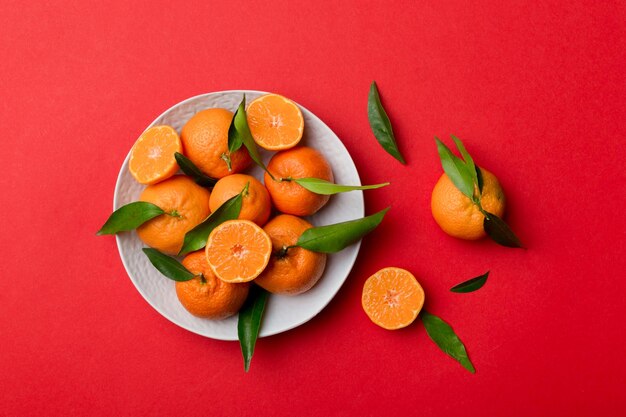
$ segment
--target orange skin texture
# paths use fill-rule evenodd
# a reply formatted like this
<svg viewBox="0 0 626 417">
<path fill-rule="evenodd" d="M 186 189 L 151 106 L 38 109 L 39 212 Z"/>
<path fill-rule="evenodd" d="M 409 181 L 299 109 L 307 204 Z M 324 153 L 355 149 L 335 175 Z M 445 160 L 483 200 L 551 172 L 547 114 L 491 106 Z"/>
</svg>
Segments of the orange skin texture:
<svg viewBox="0 0 626 417">
<path fill-rule="evenodd" d="M 137 228 L 138 237 L 147 245 L 169 255 L 176 255 L 180 251 L 186 233 L 205 219 L 210 213 L 209 204 L 210 192 L 197 184 L 187 176 L 177 175 L 159 183 L 147 187 L 140 196 L 139 200 L 153 203 L 168 213 L 175 210 L 180 216 L 176 217 L 168 214 L 163 214 L 152 219 Z"/>
<path fill-rule="evenodd" d="M 181 137 L 184 153 L 200 170 L 209 176 L 218 179 L 246 169 L 252 161 L 247 150 L 243 146 L 238 150 L 230 155 L 232 171 L 229 171 L 226 163 L 221 156 L 228 153 L 228 131 L 233 115 L 229 110 L 218 108 L 209 108 L 196 113 L 182 128 Z"/>
<path fill-rule="evenodd" d="M 379 326 L 389 330 L 393 330 L 405 327 L 414 321 L 423 307 L 425 296 L 423 289 L 416 279 L 410 272 L 400 268 L 390 267 L 380 270 L 367 279 L 364 285 L 362 296 L 362 307 L 370 319 Z"/>
<path fill-rule="evenodd" d="M 182 143 L 178 134 L 171 126 L 162 125 L 152 127 L 143 132 L 136 142 L 131 150 L 129 162 L 129 171 L 138 182 L 142 184 L 154 184 L 171 177 L 179 170 L 179 168 L 174 156 L 175 152 L 182 152 Z"/>
<path fill-rule="evenodd" d="M 312 227 L 312 225 L 299 217 L 283 214 L 276 217 L 266 224 L 264 229 L 271 238 L 274 253 L 264 271 L 256 278 L 255 283 L 273 294 L 294 295 L 300 294 L 309 290 L 318 282 L 324 271 L 327 259 L 327 254 L 313 252 L 299 247 L 289 248 L 284 256 L 280 257 L 276 255 L 284 246 L 290 246 L 295 244 L 304 231 Z"/>
<path fill-rule="evenodd" d="M 215 276 L 207 262 L 204 251 L 200 250 L 189 254 L 183 259 L 182 264 L 193 274 L 202 274 L 204 280 L 199 276 L 185 282 L 176 282 L 175 286 L 177 296 L 183 307 L 193 315 L 198 317 L 218 320 L 232 316 L 238 312 L 247 298 L 249 290 L 249 283 L 234 284 L 223 282 Z"/>
<path fill-rule="evenodd" d="M 248 190 L 244 194 L 242 200 L 242 207 L 238 218 L 252 221 L 258 225 L 263 226 L 269 218 L 271 211 L 271 203 L 269 194 L 264 185 L 255 178 L 249 175 L 241 174 L 233 174 L 220 179 L 213 188 L 209 202 L 211 212 L 213 212 L 229 199 L 234 196 L 240 193 L 248 183 Z"/>
<path fill-rule="evenodd" d="M 267 167 L 276 179 L 274 181 L 266 172 L 264 178 L 265 185 L 270 195 L 273 204 L 280 212 L 297 216 L 308 216 L 314 214 L 328 202 L 330 196 L 316 194 L 304 188 L 293 181 L 287 180 L 291 178 L 295 179 L 309 177 L 317 178 L 333 182 L 334 178 L 331 167 L 322 154 L 310 147 L 300 146 L 291 149 L 279 152 L 273 156 Z"/>
<path fill-rule="evenodd" d="M 207 261 L 215 275 L 220 279 L 226 282 L 237 283 L 250 281 L 256 278 L 266 267 L 271 256 L 272 248 L 271 240 L 265 231 L 254 223 L 248 220 L 229 220 L 219 225 L 210 233 L 205 250 Z"/>
<path fill-rule="evenodd" d="M 458 238 L 468 240 L 476 240 L 486 236 L 483 226 L 484 216 L 468 197 L 459 191 L 445 173 L 439 179 L 432 192 L 431 207 L 433 217 L 442 230 L 449 235 Z M 480 168 L 483 179 L 483 190 L 481 200 L 483 209 L 502 218 L 505 212 L 506 200 L 502 187 L 495 176 L 484 168 Z M 475 189 L 475 195 L 479 191 Z"/>
</svg>

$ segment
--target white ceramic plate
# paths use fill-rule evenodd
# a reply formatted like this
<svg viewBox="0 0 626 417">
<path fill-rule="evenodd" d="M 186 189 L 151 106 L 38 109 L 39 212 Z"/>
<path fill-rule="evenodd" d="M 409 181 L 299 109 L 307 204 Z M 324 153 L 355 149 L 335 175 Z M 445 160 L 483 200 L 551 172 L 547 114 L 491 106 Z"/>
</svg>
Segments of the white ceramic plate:
<svg viewBox="0 0 626 417">
<path fill-rule="evenodd" d="M 180 305 L 175 293 L 174 282 L 162 276 L 150 263 L 141 250 L 144 246 L 134 231 L 117 235 L 118 249 L 126 271 L 139 292 L 153 308 L 170 321 L 190 331 L 211 338 L 223 340 L 237 340 L 237 315 L 220 321 L 195 318 Z M 268 301 L 260 332 L 261 337 L 273 335 L 296 327 L 310 320 L 326 306 L 338 291 L 348 275 L 356 259 L 360 246 L 358 242 L 338 253 L 329 255 L 324 275 L 313 289 L 303 294 L 291 297 L 272 295 Z M 338 137 L 313 113 L 300 106 L 304 117 L 305 126 L 302 144 L 315 148 L 325 156 L 332 167 L 336 183 L 355 185 L 360 185 L 360 180 L 355 166 L 348 152 Z M 190 98 L 175 105 L 162 114 L 147 127 L 162 124 L 173 126 L 179 133 L 184 124 L 197 112 L 206 108 L 219 107 L 235 111 L 245 92 L 248 103 L 265 92 L 249 90 L 234 90 L 204 94 Z M 315 225 L 325 225 L 359 218 L 364 216 L 364 203 L 362 190 L 332 196 L 328 204 L 308 220 Z M 114 209 L 137 200 L 144 186 L 136 182 L 128 171 L 128 155 L 120 170 L 114 194 Z M 262 180 L 261 169 L 256 167 L 247 172 Z M 269 161 L 272 153 L 263 151 L 265 162 Z"/>
</svg>

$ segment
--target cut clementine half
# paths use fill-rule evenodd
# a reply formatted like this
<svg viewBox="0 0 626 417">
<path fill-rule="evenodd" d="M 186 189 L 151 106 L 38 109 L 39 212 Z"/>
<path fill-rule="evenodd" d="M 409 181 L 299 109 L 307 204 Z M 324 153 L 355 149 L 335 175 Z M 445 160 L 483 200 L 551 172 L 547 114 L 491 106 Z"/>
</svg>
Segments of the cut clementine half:
<svg viewBox="0 0 626 417">
<path fill-rule="evenodd" d="M 292 101 L 284 97 L 277 94 L 266 94 L 252 101 L 246 110 L 249 127 L 252 135 L 256 143 L 261 147 L 268 150 L 282 150 L 291 148 L 298 144 L 302 138 L 304 123 L 303 117 L 301 112 L 297 105 Z"/>
<path fill-rule="evenodd" d="M 254 279 L 264 270 L 268 263 L 272 252 L 272 244 L 270 238 L 266 232 L 253 222 L 246 220 L 230 220 L 219 225 L 210 233 L 206 246 L 206 254 L 207 260 L 212 270 L 218 278 L 225 282 L 234 283 L 248 282 Z"/>
<path fill-rule="evenodd" d="M 382 269 L 367 279 L 364 285 L 362 297 L 362 306 L 366 313 L 373 322 L 381 327 L 390 330 L 406 327 L 414 321 L 422 308 L 425 298 L 424 291 L 414 276 L 409 272 L 403 269 L 392 267 Z"/>
<path fill-rule="evenodd" d="M 129 171 L 139 183 L 148 185 L 157 183 L 171 177 L 177 172 L 179 168 L 174 156 L 176 152 L 182 153 L 182 143 L 177 132 L 170 126 L 163 125 L 161 126 L 153 126 L 142 133 L 135 143 L 131 150 L 129 162 Z"/>
</svg>

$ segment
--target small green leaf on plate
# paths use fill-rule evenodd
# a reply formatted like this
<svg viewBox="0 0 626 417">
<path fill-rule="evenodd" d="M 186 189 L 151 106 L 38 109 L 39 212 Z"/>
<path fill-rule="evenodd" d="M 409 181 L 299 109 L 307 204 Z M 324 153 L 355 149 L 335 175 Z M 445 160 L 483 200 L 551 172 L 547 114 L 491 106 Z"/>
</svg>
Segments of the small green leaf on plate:
<svg viewBox="0 0 626 417">
<path fill-rule="evenodd" d="M 483 222 L 483 227 L 488 236 L 497 243 L 503 246 L 517 248 L 524 248 L 519 239 L 505 222 L 500 218 L 494 214 L 484 211 L 483 213 L 485 216 Z"/>
<path fill-rule="evenodd" d="M 391 123 L 385 110 L 381 102 L 376 82 L 374 80 L 370 87 L 368 99 L 368 118 L 371 129 L 374 135 L 385 151 L 386 151 L 404 165 L 406 163 L 397 146 Z"/>
<path fill-rule="evenodd" d="M 312 251 L 326 253 L 334 253 L 340 251 L 359 240 L 364 236 L 376 228 L 381 222 L 389 208 L 387 208 L 377 213 L 360 219 L 330 225 L 310 228 L 305 231 L 297 241 L 296 245 Z"/>
<path fill-rule="evenodd" d="M 454 135 L 451 136 L 463 158 L 466 166 L 467 166 L 467 170 L 470 174 L 472 178 L 474 184 L 479 185 L 477 170 L 477 168 L 471 156 L 466 149 L 461 140 Z M 482 187 L 480 187 L 480 188 L 482 192 Z"/>
<path fill-rule="evenodd" d="M 435 138 L 439 155 L 441 160 L 442 168 L 456 187 L 460 191 L 469 198 L 473 200 L 474 185 L 473 178 L 473 174 L 469 172 L 465 162 L 453 154 L 447 146 L 436 137 Z"/>
<path fill-rule="evenodd" d="M 292 181 L 294 181 L 306 189 L 316 194 L 329 195 L 356 190 L 365 190 L 381 188 L 390 184 L 390 182 L 372 185 L 355 186 L 335 184 L 325 180 L 317 178 L 299 178 Z"/>
<path fill-rule="evenodd" d="M 162 253 L 157 250 L 150 248 L 143 248 L 142 250 L 146 255 L 154 267 L 165 276 L 175 281 L 187 281 L 192 279 L 196 276 L 190 272 L 179 262 L 175 259 Z"/>
<path fill-rule="evenodd" d="M 445 353 L 460 363 L 465 368 L 472 373 L 475 373 L 475 369 L 468 356 L 465 347 L 452 328 L 444 321 L 440 318 L 423 310 L 420 314 L 421 319 L 425 327 L 427 333 L 433 342 Z"/>
<path fill-rule="evenodd" d="M 243 144 L 243 139 L 241 133 L 237 129 L 235 122 L 242 114 L 244 118 L 246 118 L 245 107 L 246 98 L 244 93 L 242 100 L 239 105 L 234 115 L 228 130 L 228 149 L 231 154 L 240 149 Z M 239 121 L 239 125 L 241 126 L 241 121 Z"/>
<path fill-rule="evenodd" d="M 174 156 L 179 166 L 183 172 L 191 178 L 199 185 L 205 187 L 212 187 L 216 184 L 217 180 L 204 174 L 193 162 L 184 155 L 180 153 L 176 152 Z"/>
<path fill-rule="evenodd" d="M 268 293 L 264 290 L 256 285 L 251 285 L 247 301 L 239 312 L 238 323 L 238 336 L 244 361 L 244 370 L 248 372 L 258 336 L 260 330 L 262 318 L 268 297 Z"/>
<path fill-rule="evenodd" d="M 186 233 L 184 239 L 183 245 L 179 253 L 179 255 L 188 253 L 205 247 L 209 235 L 213 229 L 225 221 L 237 219 L 240 213 L 242 205 L 242 192 L 230 198 L 221 205 L 201 223 Z"/>
<path fill-rule="evenodd" d="M 467 293 L 475 291 L 481 288 L 486 282 L 490 271 L 487 271 L 486 273 L 458 284 L 451 288 L 450 291 L 458 293 Z"/>
<path fill-rule="evenodd" d="M 149 202 L 137 201 L 123 206 L 113 212 L 103 226 L 97 233 L 97 235 L 102 235 L 115 234 L 120 232 L 132 230 L 138 227 L 147 221 L 153 218 L 165 213 L 161 208 Z"/>
</svg>

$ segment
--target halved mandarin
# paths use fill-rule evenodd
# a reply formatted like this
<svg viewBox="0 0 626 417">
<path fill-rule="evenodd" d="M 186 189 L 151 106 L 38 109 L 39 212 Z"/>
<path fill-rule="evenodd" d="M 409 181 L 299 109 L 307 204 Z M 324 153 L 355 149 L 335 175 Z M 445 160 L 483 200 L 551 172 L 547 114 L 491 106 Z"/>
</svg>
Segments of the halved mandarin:
<svg viewBox="0 0 626 417">
<path fill-rule="evenodd" d="M 416 279 L 410 272 L 400 268 L 388 267 L 380 270 L 367 279 L 364 285 L 362 296 L 362 306 L 366 313 L 373 322 L 381 327 L 390 330 L 406 327 L 415 320 L 422 308 L 425 297 L 423 289 Z"/>
<path fill-rule="evenodd" d="M 162 125 L 151 127 L 142 133 L 133 146 L 131 150 L 129 162 L 129 171 L 139 183 L 150 185 L 164 180 L 171 177 L 177 172 L 179 168 L 174 156 L 176 152 L 182 153 L 182 143 L 178 134 L 171 126 Z"/>
<path fill-rule="evenodd" d="M 251 281 L 259 275 L 267 267 L 272 251 L 272 244 L 270 238 L 266 232 L 253 222 L 246 220 L 231 220 L 218 225 L 209 235 L 206 246 L 206 256 L 210 267 L 217 277 L 223 281 L 231 283 L 238 283 Z"/>
<path fill-rule="evenodd" d="M 248 124 L 253 137 L 258 146 L 268 150 L 283 150 L 291 148 L 297 145 L 300 141 L 302 137 L 304 125 L 304 120 L 301 111 L 294 102 L 278 94 L 266 94 L 252 101 L 249 105 L 246 111 Z"/>
</svg>

